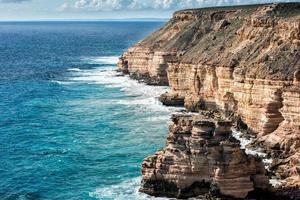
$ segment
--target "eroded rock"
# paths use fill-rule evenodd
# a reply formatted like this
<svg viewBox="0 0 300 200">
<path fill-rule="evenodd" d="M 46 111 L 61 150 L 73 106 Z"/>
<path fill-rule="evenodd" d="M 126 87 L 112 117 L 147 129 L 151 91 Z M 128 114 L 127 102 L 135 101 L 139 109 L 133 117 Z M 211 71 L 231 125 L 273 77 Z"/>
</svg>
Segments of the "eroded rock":
<svg viewBox="0 0 300 200">
<path fill-rule="evenodd" d="M 217 196 L 225 196 L 235 198 L 243 198 L 247 197 L 248 193 L 256 189 L 260 189 L 264 190 L 268 188 L 268 179 L 265 175 L 266 172 L 260 159 L 246 154 L 240 147 L 239 141 L 235 139 L 231 136 L 231 121 L 221 121 L 217 122 L 200 115 L 190 116 L 192 115 L 172 115 L 173 124 L 169 128 L 169 133 L 166 146 L 163 150 L 156 152 L 156 154 L 145 159 L 142 164 L 143 184 L 140 190 L 145 193 L 156 196 L 163 196 L 181 198 L 193 197 L 210 193 Z"/>
<path fill-rule="evenodd" d="M 299 162 L 294 162 L 300 158 L 300 108 L 300 3 L 281 3 L 274 4 L 233 7 L 194 9 L 176 12 L 171 20 L 163 27 L 127 51 L 120 59 L 119 68 L 130 74 L 136 74 L 143 79 L 154 80 L 149 84 L 170 85 L 171 89 L 169 93 L 163 94 L 160 98 L 165 105 L 179 105 L 184 104 L 187 110 L 192 111 L 219 109 L 229 114 L 233 113 L 243 122 L 248 132 L 256 133 L 258 142 L 271 156 L 287 160 L 287 162 L 282 162 L 274 171 L 278 178 L 285 179 L 285 187 L 300 187 Z"/>
</svg>

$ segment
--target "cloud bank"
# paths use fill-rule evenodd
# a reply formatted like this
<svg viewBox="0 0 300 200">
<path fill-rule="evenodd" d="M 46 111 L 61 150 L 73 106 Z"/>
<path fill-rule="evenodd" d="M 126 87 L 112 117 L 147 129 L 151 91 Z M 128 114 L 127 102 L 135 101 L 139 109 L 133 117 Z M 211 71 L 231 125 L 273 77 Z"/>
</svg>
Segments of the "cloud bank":
<svg viewBox="0 0 300 200">
<path fill-rule="evenodd" d="M 223 0 L 76 0 L 76 2 L 72 4 L 64 4 L 63 8 L 68 9 L 73 8 L 71 9 L 84 10 L 105 11 L 122 10 L 120 9 L 135 10 L 174 10 L 188 8 L 199 7 L 220 6 L 233 5 L 252 4 L 261 3 L 280 2 L 284 2 L 281 0 Z"/>
</svg>

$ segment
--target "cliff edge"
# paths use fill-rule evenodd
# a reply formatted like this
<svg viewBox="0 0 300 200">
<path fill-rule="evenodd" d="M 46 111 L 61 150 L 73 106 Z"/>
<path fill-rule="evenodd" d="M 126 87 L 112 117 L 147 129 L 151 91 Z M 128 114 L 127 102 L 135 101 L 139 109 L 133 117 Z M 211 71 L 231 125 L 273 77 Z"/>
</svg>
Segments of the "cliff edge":
<svg viewBox="0 0 300 200">
<path fill-rule="evenodd" d="M 299 189 L 300 185 L 300 3 L 280 3 L 276 4 L 195 9 L 191 9 L 175 12 L 172 19 L 163 27 L 135 45 L 122 55 L 118 64 L 120 70 L 136 79 L 140 79 L 149 84 L 158 85 L 170 85 L 171 91 L 159 97 L 164 105 L 184 105 L 187 110 L 196 112 L 200 110 L 221 110 L 227 117 L 232 118 L 237 122 L 239 129 L 249 134 L 255 134 L 257 139 L 254 145 L 261 145 L 274 159 L 272 170 L 278 178 L 282 180 L 282 187 Z"/>
</svg>

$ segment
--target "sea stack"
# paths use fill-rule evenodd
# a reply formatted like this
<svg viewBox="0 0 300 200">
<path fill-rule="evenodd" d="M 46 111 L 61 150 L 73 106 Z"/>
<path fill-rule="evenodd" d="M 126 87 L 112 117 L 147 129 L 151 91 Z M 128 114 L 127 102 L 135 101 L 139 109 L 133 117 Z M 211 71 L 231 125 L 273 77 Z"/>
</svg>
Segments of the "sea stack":
<svg viewBox="0 0 300 200">
<path fill-rule="evenodd" d="M 164 26 L 126 51 L 120 59 L 119 69 L 132 77 L 153 85 L 169 85 L 171 90 L 159 97 L 163 104 L 174 106 L 184 106 L 189 111 L 196 112 L 204 110 L 220 110 L 226 116 L 239 124 L 238 128 L 246 133 L 256 135 L 256 145 L 260 145 L 273 158 L 272 172 L 281 182 L 281 191 L 286 190 L 295 199 L 300 198 L 300 46 L 300 3 L 277 3 L 261 5 L 192 9 L 175 12 L 172 19 Z M 173 121 L 166 148 L 155 155 L 146 159 L 143 164 L 143 173 L 144 177 L 142 191 L 154 195 L 165 193 L 165 196 L 192 196 L 198 192 L 193 192 L 194 185 L 216 185 L 222 195 L 240 198 L 259 185 L 266 187 L 262 182 L 263 171 L 258 161 L 251 157 L 246 156 L 239 148 L 238 142 L 234 141 L 230 136 L 226 137 L 218 136 L 218 121 L 195 120 L 190 117 L 176 118 L 179 122 Z M 238 180 L 233 183 L 240 183 L 240 187 L 223 184 L 232 178 Z M 196 123 L 205 124 L 208 131 L 197 132 L 203 125 L 199 127 Z M 243 169 L 239 175 L 239 169 L 232 173 L 236 168 Z M 172 128 L 184 129 L 178 132 Z M 206 146 L 200 148 L 203 141 Z M 259 176 L 259 181 L 253 178 Z M 228 168 L 221 168 L 224 164 Z"/>
<path fill-rule="evenodd" d="M 214 195 L 236 198 L 245 198 L 248 194 L 256 189 L 264 190 L 268 188 L 268 179 L 263 165 L 260 159 L 247 155 L 240 148 L 239 141 L 235 139 L 231 136 L 231 122 L 225 121 L 216 121 L 197 115 L 193 116 L 187 115 L 174 115 L 172 118 L 173 123 L 170 125 L 166 148 L 145 159 L 142 165 L 143 182 L 140 191 L 155 196 L 163 196 L 181 198 L 193 197 L 210 193 Z"/>
</svg>

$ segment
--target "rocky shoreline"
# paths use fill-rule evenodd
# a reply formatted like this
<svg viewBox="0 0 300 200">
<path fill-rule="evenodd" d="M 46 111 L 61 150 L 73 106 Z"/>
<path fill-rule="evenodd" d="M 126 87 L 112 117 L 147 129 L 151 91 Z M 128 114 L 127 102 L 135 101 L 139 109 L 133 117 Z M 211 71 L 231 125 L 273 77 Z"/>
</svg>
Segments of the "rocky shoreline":
<svg viewBox="0 0 300 200">
<path fill-rule="evenodd" d="M 244 198 L 248 196 L 248 193 L 257 189 L 263 191 L 268 188 L 268 179 L 263 165 L 260 159 L 250 155 L 246 155 L 244 151 L 240 149 L 240 145 L 239 141 L 232 137 L 231 126 L 231 121 L 216 121 L 201 115 L 172 115 L 172 125 L 170 125 L 166 148 L 158 152 L 153 156 L 146 158 L 142 164 L 143 184 L 140 191 L 157 196 L 163 196 L 181 198 L 196 197 L 194 196 L 204 195 L 208 193 L 213 195 L 236 198 Z"/>
<path fill-rule="evenodd" d="M 142 167 L 143 181 L 140 191 L 155 196 L 163 196 L 179 198 L 198 197 L 209 199 L 213 197 L 228 199 L 300 199 L 300 3 L 281 3 L 277 4 L 194 9 L 175 12 L 173 17 L 166 25 L 125 52 L 120 59 L 118 64 L 119 70 L 133 78 L 151 85 L 170 85 L 171 91 L 161 95 L 160 100 L 165 106 L 183 106 L 194 114 L 173 115 L 165 148 L 144 160 Z M 232 128 L 238 129 L 245 136 L 254 135 L 256 139 L 251 143 L 251 147 L 260 147 L 272 161 L 266 171 L 261 159 L 256 156 L 246 154 L 239 141 L 232 137 Z M 280 186 L 272 187 L 268 179 L 274 175 L 280 182 Z"/>
</svg>

